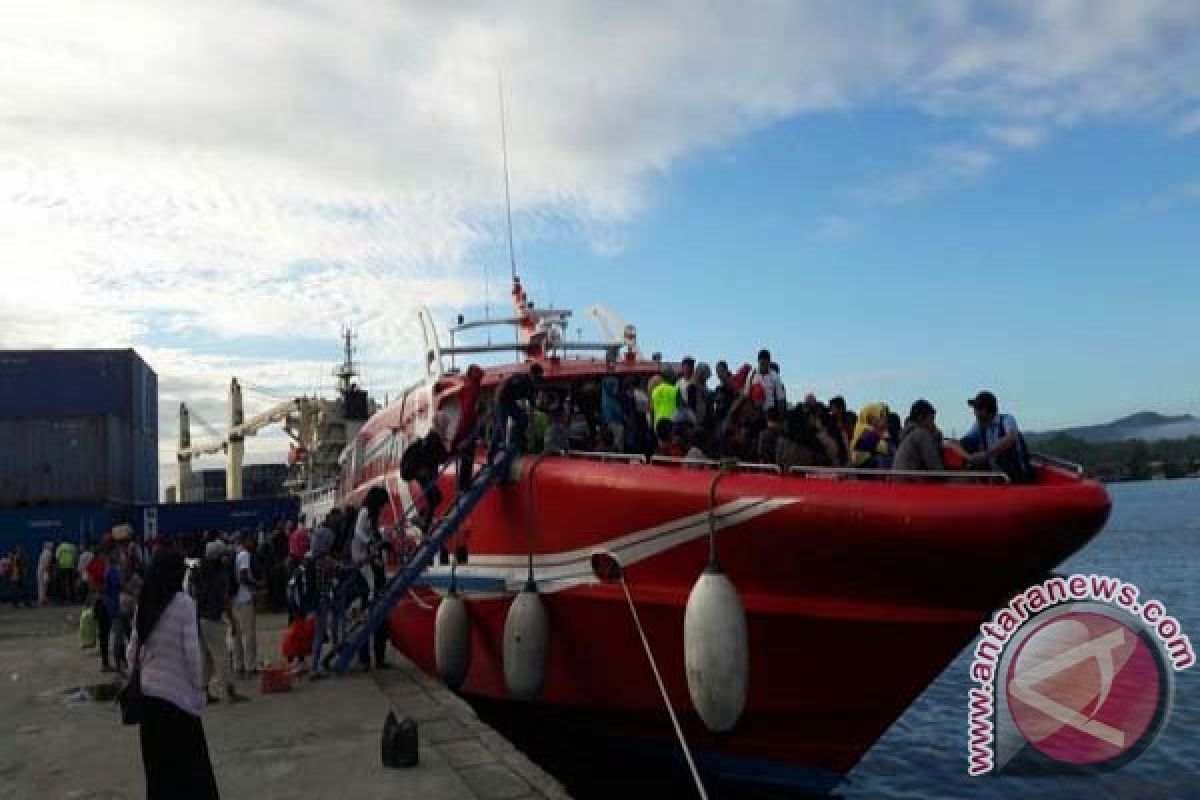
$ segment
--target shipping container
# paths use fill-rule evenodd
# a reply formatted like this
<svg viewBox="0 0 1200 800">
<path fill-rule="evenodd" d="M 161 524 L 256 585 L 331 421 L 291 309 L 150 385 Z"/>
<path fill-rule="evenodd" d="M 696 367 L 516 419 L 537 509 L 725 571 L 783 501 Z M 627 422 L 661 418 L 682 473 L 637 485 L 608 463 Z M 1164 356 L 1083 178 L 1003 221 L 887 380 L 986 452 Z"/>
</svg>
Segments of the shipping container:
<svg viewBox="0 0 1200 800">
<path fill-rule="evenodd" d="M 134 350 L 0 351 L 0 506 L 86 502 L 152 503 L 158 500 L 158 413 L 157 376 Z"/>
<path fill-rule="evenodd" d="M 153 522 L 160 536 L 166 538 L 208 531 L 232 532 L 243 530 L 257 531 L 259 527 L 273 527 L 280 519 L 295 520 L 299 516 L 299 500 L 295 497 L 283 497 L 252 500 L 159 504 L 134 510 L 130 515 L 138 538 L 145 536 L 147 524 L 146 511 L 153 508 Z"/>
<path fill-rule="evenodd" d="M 134 430 L 157 432 L 157 376 L 133 349 L 118 350 L 0 350 L 0 419 L 74 417 L 114 415 L 133 424 Z"/>
<path fill-rule="evenodd" d="M 135 437 L 129 422 L 114 415 L 53 418 L 31 418 L 0 420 L 0 507 L 53 505 L 71 503 L 121 503 L 152 502 L 157 500 L 157 444 L 147 464 L 147 437 Z"/>
</svg>

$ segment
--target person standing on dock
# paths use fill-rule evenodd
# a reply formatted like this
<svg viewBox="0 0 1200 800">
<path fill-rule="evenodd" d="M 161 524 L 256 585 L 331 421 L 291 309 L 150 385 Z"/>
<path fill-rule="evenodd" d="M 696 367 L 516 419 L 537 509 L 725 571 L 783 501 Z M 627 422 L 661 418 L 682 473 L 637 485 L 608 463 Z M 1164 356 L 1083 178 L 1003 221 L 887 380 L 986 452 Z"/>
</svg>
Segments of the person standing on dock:
<svg viewBox="0 0 1200 800">
<path fill-rule="evenodd" d="M 54 544 L 50 541 L 45 541 L 38 561 L 37 568 L 38 606 L 44 606 L 48 603 L 49 590 L 53 572 L 54 552 Z"/>
<path fill-rule="evenodd" d="M 106 631 L 101 635 L 102 657 L 102 671 L 108 672 L 115 668 L 119 671 L 123 661 L 120 650 L 124 632 L 119 619 L 120 607 L 120 595 L 123 579 L 122 573 L 123 553 L 118 545 L 112 544 L 109 548 L 104 570 L 101 592 L 101 602 L 104 612 Z M 111 667 L 108 656 L 108 644 L 112 642 L 113 665 Z"/>
<path fill-rule="evenodd" d="M 237 586 L 232 605 L 234 622 L 233 639 L 233 660 L 235 669 L 243 677 L 253 675 L 257 670 L 256 618 L 255 613 L 254 596 L 257 585 L 251 567 L 254 538 L 251 533 L 245 533 L 239 539 L 235 559 L 235 573 Z"/>
<path fill-rule="evenodd" d="M 203 689 L 203 662 L 198 632 L 196 606 L 182 588 L 186 568 L 182 553 L 164 548 L 158 552 L 151 563 L 140 595 L 133 633 L 127 651 L 129 662 L 140 666 L 141 688 L 143 695 L 140 740 L 147 800 L 215 800 L 219 795 L 200 716 L 205 700 Z"/>
<path fill-rule="evenodd" d="M 70 604 L 75 602 L 75 595 L 76 585 L 75 581 L 77 565 L 78 549 L 76 545 L 69 540 L 64 540 L 58 546 L 55 552 L 55 560 L 57 568 L 57 592 L 61 602 Z"/>
<path fill-rule="evenodd" d="M 244 702 L 249 699 L 237 693 L 229 664 L 229 655 L 225 642 L 225 627 L 222 620 L 233 615 L 226 562 L 227 550 L 221 541 L 211 541 L 205 547 L 204 558 L 194 574 L 193 592 L 197 608 L 199 628 L 205 661 L 204 683 L 207 702 L 217 702 L 218 698 L 210 693 L 212 678 L 215 671 L 225 692 L 225 698 L 229 703 Z"/>
<path fill-rule="evenodd" d="M 335 614 L 336 593 L 338 588 L 340 564 L 334 554 L 335 529 L 341 525 L 341 511 L 336 508 L 331 510 L 313 535 L 310 556 L 315 566 L 316 578 L 317 600 L 312 659 L 311 679 L 316 680 L 326 676 L 322 661 L 322 651 L 326 639 L 333 635 L 335 639 L 338 632 Z"/>
</svg>

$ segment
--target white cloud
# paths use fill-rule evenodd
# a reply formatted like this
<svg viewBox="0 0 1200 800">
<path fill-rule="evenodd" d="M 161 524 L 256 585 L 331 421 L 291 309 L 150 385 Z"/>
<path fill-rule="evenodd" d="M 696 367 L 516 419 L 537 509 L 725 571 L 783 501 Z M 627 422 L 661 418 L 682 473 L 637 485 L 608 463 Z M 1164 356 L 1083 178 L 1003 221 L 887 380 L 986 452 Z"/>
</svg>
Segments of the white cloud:
<svg viewBox="0 0 1200 800">
<path fill-rule="evenodd" d="M 793 115 L 848 110 L 880 102 L 969 123 L 976 139 L 928 145 L 929 164 L 908 175 L 880 179 L 880 202 L 896 202 L 985 174 L 1006 149 L 1034 147 L 1057 128 L 1095 120 L 1126 119 L 1187 128 L 1200 100 L 1200 16 L 1191 4 L 1174 2 L 866 3 L 613 4 L 605 2 L 407 4 L 381 0 L 295 3 L 41 0 L 0 11 L 0 278 L 0 345 L 159 344 L 159 335 L 218 337 L 234 363 L 201 366 L 189 352 L 161 358 L 158 368 L 226 381 L 247 336 L 329 341 L 342 321 L 370 320 L 361 341 L 386 378 L 414 373 L 412 310 L 420 302 L 446 311 L 482 301 L 480 252 L 497 243 L 500 202 L 496 70 L 503 68 L 510 101 L 510 138 L 518 241 L 560 230 L 604 252 L 621 247 L 622 225 L 647 207 L 651 182 L 685 157 Z M 846 230 L 831 214 L 817 229 Z"/>
<path fill-rule="evenodd" d="M 1200 108 L 1185 113 L 1177 118 L 1174 122 L 1171 127 L 1172 132 L 1178 136 L 1188 136 L 1193 134 L 1200 133 Z"/>
<path fill-rule="evenodd" d="M 1027 125 L 1014 125 L 989 126 L 984 132 L 987 138 L 1004 146 L 1015 149 L 1028 149 L 1040 145 L 1046 138 L 1045 132 L 1039 128 Z"/>
<path fill-rule="evenodd" d="M 861 223 L 854 219 L 839 214 L 829 214 L 817 218 L 814 233 L 817 238 L 832 241 L 839 241 L 851 238 L 861 230 Z"/>
</svg>

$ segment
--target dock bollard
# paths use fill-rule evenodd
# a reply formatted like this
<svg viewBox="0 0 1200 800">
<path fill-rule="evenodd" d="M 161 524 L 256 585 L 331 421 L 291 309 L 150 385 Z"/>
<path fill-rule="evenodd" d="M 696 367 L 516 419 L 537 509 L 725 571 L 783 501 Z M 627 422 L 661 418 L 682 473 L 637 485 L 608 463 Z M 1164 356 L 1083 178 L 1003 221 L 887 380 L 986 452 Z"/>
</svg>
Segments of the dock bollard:
<svg viewBox="0 0 1200 800">
<path fill-rule="evenodd" d="M 381 754 L 383 766 L 393 768 L 406 768 L 416 766 L 419 760 L 419 742 L 416 722 L 407 716 L 402 720 L 397 720 L 394 711 L 389 711 L 383 728 L 381 740 Z"/>
</svg>

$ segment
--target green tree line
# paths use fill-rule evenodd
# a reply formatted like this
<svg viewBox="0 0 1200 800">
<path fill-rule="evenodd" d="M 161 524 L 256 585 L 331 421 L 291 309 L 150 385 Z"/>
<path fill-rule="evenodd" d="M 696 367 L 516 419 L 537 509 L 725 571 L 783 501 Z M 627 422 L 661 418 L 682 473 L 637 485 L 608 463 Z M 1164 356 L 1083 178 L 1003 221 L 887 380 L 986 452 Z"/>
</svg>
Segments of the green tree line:
<svg viewBox="0 0 1200 800">
<path fill-rule="evenodd" d="M 1168 478 L 1182 477 L 1200 469 L 1200 437 L 1150 441 L 1137 439 L 1114 442 L 1093 443 L 1065 434 L 1058 434 L 1051 437 L 1038 440 L 1030 445 L 1032 450 L 1067 459 L 1083 465 L 1090 474 L 1105 480 L 1142 480 L 1160 476 Z"/>
</svg>

